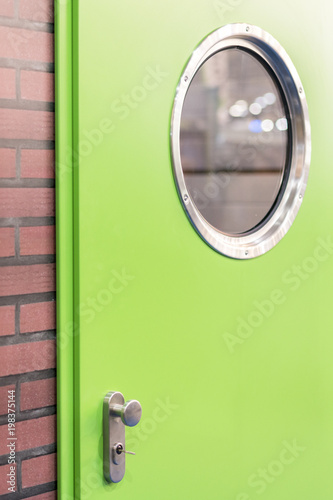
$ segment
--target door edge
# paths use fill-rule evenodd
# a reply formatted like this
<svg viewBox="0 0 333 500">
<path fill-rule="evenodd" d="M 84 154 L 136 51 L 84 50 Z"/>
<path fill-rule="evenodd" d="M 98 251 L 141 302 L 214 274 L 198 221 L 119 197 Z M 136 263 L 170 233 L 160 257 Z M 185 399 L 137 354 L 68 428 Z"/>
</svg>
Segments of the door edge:
<svg viewBox="0 0 333 500">
<path fill-rule="evenodd" d="M 73 145 L 73 0 L 55 0 L 55 141 L 56 159 L 55 163 L 56 191 L 56 255 L 57 343 L 57 471 L 58 499 L 74 499 L 74 344 L 74 322 L 73 300 L 74 286 L 73 246 L 74 242 L 73 231 L 73 165 L 72 157 Z"/>
</svg>

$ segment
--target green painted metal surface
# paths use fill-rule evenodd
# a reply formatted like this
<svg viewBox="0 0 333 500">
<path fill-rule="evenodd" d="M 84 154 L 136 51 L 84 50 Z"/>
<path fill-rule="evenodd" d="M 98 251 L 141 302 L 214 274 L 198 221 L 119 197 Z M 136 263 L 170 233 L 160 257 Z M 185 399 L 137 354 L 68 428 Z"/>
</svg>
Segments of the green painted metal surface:
<svg viewBox="0 0 333 500">
<path fill-rule="evenodd" d="M 73 155 L 74 189 L 74 315 L 79 334 L 75 336 L 75 498 L 86 499 L 165 499 L 282 500 L 332 500 L 333 481 L 331 471 L 333 457 L 332 332 L 333 231 L 331 222 L 333 173 L 330 160 L 333 68 L 328 64 L 332 39 L 329 20 L 333 12 L 328 0 L 319 3 L 282 0 L 273 4 L 262 0 L 217 2 L 204 0 L 121 2 L 79 0 L 75 4 L 74 27 L 74 132 Z M 312 124 L 313 156 L 308 187 L 302 207 L 291 230 L 271 252 L 251 261 L 236 261 L 217 254 L 198 237 L 183 211 L 173 179 L 169 144 L 170 120 L 175 92 L 181 72 L 196 45 L 211 31 L 231 22 L 246 22 L 260 26 L 277 38 L 288 52 L 298 70 L 306 90 Z M 102 401 L 109 390 L 122 391 L 126 399 L 138 399 L 144 406 L 141 424 L 127 431 L 127 447 L 138 454 L 127 458 L 126 476 L 119 485 L 109 485 L 102 479 Z M 66 373 L 61 373 L 60 417 L 64 426 Z M 65 200 L 71 196 L 63 190 L 58 203 L 58 213 L 64 222 Z M 71 301 L 71 290 L 60 289 L 60 308 L 65 308 L 66 295 Z M 64 497 L 72 482 L 61 476 Z M 59 349 L 60 363 L 68 358 L 68 349 Z M 59 263 L 68 250 L 60 241 Z M 72 449 L 70 443 L 60 442 L 61 449 Z M 71 379 L 68 375 L 68 394 L 72 394 Z M 69 268 L 67 282 L 73 283 Z"/>
</svg>

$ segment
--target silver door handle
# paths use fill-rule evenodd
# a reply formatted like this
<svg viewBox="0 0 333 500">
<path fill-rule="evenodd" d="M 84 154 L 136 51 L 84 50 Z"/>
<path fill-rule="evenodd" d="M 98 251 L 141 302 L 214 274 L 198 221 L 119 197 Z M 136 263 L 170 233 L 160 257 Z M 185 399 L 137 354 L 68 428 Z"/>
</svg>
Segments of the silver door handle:
<svg viewBox="0 0 333 500">
<path fill-rule="evenodd" d="M 125 449 L 125 425 L 131 427 L 137 425 L 141 419 L 142 411 L 141 404 L 136 400 L 130 400 L 125 403 L 124 396 L 119 392 L 110 392 L 104 397 L 103 410 L 103 464 L 104 476 L 107 482 L 117 483 L 124 477 L 125 471 L 125 454 L 136 454 Z"/>
<path fill-rule="evenodd" d="M 125 404 L 121 405 L 117 404 L 113 404 L 109 405 L 110 413 L 114 416 L 119 416 L 124 424 L 130 427 L 137 425 L 141 418 L 142 413 L 142 409 L 140 403 L 136 400 L 128 400 Z"/>
</svg>

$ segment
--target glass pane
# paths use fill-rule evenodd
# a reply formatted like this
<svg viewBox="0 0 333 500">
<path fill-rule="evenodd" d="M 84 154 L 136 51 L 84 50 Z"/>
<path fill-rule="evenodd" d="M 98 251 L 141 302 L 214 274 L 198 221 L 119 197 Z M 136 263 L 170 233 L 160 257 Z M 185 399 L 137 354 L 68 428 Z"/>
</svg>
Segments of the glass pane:
<svg viewBox="0 0 333 500">
<path fill-rule="evenodd" d="M 249 231 L 261 222 L 272 208 L 280 189 L 286 164 L 288 147 L 288 122 L 283 102 L 277 85 L 263 64 L 255 57 L 242 49 L 232 48 L 217 53 L 205 62 L 196 74 L 191 83 L 185 99 L 181 121 L 180 144 L 182 166 L 188 191 L 193 201 L 206 220 L 217 229 L 224 233 L 235 235 Z"/>
</svg>

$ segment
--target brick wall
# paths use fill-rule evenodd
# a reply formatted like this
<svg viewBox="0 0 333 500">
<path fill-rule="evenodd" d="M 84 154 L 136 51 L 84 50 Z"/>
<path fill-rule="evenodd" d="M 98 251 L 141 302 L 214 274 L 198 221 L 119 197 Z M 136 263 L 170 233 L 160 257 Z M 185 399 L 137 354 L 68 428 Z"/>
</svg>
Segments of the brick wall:
<svg viewBox="0 0 333 500">
<path fill-rule="evenodd" d="M 0 0 L 0 496 L 4 499 L 32 498 L 36 500 L 56 500 L 56 414 L 55 381 L 55 289 L 54 206 L 54 94 L 53 33 L 53 0 Z M 16 409 L 15 447 L 16 461 L 16 493 L 8 492 L 8 419 L 7 415 L 8 393 L 15 390 Z"/>
</svg>

